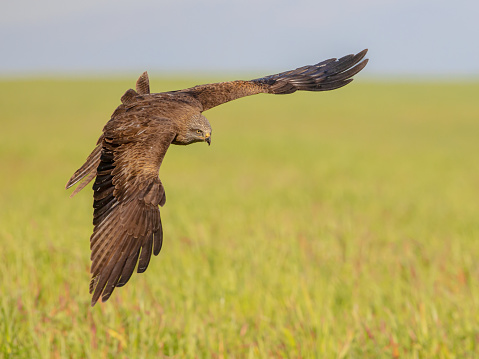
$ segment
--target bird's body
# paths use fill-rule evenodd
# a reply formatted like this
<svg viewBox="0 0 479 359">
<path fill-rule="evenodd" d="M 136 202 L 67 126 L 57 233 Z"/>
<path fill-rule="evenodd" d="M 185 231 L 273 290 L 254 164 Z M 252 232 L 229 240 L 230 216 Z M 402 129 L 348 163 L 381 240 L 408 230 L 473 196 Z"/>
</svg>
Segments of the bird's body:
<svg viewBox="0 0 479 359">
<path fill-rule="evenodd" d="M 288 94 L 298 90 L 313 91 L 331 90 L 344 86 L 352 81 L 351 77 L 363 69 L 368 60 L 362 61 L 367 49 L 355 55 L 348 55 L 338 60 L 330 59 L 318 64 L 249 81 L 236 81 L 198 86 L 184 90 L 161 93 L 150 93 L 149 80 L 146 72 L 138 79 L 135 90 L 130 89 L 121 98 L 122 103 L 114 112 L 105 126 L 96 146 L 82 167 L 76 171 L 67 184 L 67 189 L 80 182 L 72 196 L 81 190 L 94 178 L 94 230 L 90 239 L 92 280 L 90 284 L 93 306 L 102 296 L 102 301 L 107 301 L 115 287 L 122 286 L 129 280 L 137 264 L 139 273 L 146 270 L 152 253 L 156 255 L 160 252 L 163 236 L 159 207 L 164 205 L 166 200 L 164 188 L 158 176 L 159 169 L 170 144 L 185 145 L 197 142 L 211 142 L 211 126 L 202 112 L 226 102 L 242 97 L 259 93 Z"/>
</svg>

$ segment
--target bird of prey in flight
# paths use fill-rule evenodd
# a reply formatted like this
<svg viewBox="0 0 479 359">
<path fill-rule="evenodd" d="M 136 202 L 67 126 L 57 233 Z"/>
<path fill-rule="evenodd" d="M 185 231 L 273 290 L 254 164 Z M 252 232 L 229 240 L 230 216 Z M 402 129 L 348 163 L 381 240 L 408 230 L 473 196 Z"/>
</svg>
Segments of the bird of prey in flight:
<svg viewBox="0 0 479 359">
<path fill-rule="evenodd" d="M 246 96 L 263 93 L 276 94 L 288 94 L 298 91 L 325 91 L 337 89 L 351 82 L 353 77 L 366 66 L 368 60 L 362 60 L 368 50 L 364 50 L 355 55 L 348 55 L 338 59 L 334 58 L 312 65 L 248 81 L 234 81 L 202 85 L 182 90 L 151 94 L 147 72 L 141 75 L 136 84 L 136 91 L 130 88 L 121 98 L 122 103 L 118 106 L 105 126 L 96 146 L 83 165 L 73 175 L 66 185 L 67 189 L 79 183 L 72 196 L 76 194 L 95 178 L 93 188 L 94 194 L 93 233 L 90 239 L 92 277 L 89 290 L 92 295 L 91 306 L 95 304 L 101 296 L 103 302 L 109 299 L 114 289 L 127 283 L 138 263 L 137 272 L 142 273 L 147 269 L 152 252 L 156 257 L 161 250 L 163 235 L 159 206 L 163 206 L 166 200 L 164 188 L 159 178 L 159 169 L 170 144 L 186 145 L 198 142 L 211 143 L 211 125 L 202 113 L 207 110 L 232 100 Z"/>
</svg>

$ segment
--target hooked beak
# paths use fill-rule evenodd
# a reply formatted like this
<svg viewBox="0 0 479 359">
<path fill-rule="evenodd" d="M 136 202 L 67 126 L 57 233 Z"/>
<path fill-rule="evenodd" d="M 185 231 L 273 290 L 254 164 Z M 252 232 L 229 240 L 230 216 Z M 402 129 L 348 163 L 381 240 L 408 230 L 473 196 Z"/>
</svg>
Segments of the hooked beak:
<svg viewBox="0 0 479 359">
<path fill-rule="evenodd" d="M 205 136 L 205 142 L 209 143 L 207 144 L 210 145 L 211 143 L 211 134 L 207 133 Z"/>
</svg>

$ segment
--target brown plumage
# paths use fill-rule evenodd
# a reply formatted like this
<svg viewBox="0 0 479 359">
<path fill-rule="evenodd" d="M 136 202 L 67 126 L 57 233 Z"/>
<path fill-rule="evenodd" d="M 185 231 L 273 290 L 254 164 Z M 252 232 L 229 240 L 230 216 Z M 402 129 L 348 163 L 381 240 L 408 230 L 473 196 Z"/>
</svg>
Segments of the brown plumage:
<svg viewBox="0 0 479 359">
<path fill-rule="evenodd" d="M 235 81 L 204 85 L 182 90 L 163 93 L 150 93 L 149 79 L 146 72 L 141 75 L 136 84 L 136 90 L 130 89 L 121 98 L 122 103 L 114 112 L 105 126 L 96 146 L 82 167 L 76 171 L 67 184 L 66 189 L 80 183 L 71 196 L 79 192 L 94 178 L 94 210 L 93 219 L 94 229 L 90 239 L 92 279 L 90 285 L 93 306 L 101 296 L 103 301 L 109 299 L 115 287 L 126 285 L 138 262 L 137 273 L 143 272 L 147 269 L 152 253 L 157 256 L 162 246 L 163 236 L 159 206 L 163 206 L 166 200 L 164 188 L 158 176 L 159 169 L 170 144 L 185 145 L 197 142 L 211 142 L 211 125 L 201 113 L 213 107 L 238 98 L 259 93 L 288 94 L 298 90 L 311 91 L 324 91 L 336 89 L 346 85 L 352 81 L 352 77 L 365 67 L 368 60 L 361 61 L 367 53 L 367 49 L 355 55 L 348 55 L 340 59 L 329 59 L 317 64 L 249 81 Z"/>
</svg>

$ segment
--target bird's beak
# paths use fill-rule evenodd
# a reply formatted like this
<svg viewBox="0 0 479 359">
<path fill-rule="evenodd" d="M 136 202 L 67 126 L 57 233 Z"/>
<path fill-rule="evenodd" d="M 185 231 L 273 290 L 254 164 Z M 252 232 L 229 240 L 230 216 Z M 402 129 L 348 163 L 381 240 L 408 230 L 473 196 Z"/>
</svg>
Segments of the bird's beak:
<svg viewBox="0 0 479 359">
<path fill-rule="evenodd" d="M 211 143 L 211 134 L 207 133 L 205 136 L 205 142 L 209 143 L 207 144 L 210 145 Z"/>
</svg>

